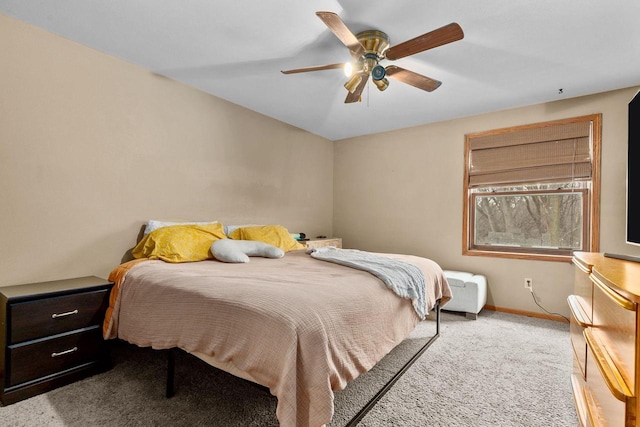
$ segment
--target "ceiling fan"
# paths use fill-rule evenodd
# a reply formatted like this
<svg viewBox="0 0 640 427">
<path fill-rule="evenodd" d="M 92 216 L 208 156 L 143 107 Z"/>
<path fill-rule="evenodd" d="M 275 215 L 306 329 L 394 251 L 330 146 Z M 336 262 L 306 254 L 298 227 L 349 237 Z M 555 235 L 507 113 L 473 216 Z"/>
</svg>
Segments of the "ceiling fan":
<svg viewBox="0 0 640 427">
<path fill-rule="evenodd" d="M 384 59 L 395 60 L 462 39 L 464 35 L 460 26 L 456 23 L 452 23 L 389 48 L 389 37 L 384 32 L 376 30 L 366 30 L 354 35 L 336 13 L 320 11 L 315 13 L 349 50 L 353 58 L 352 62 L 323 65 L 280 71 L 284 74 L 290 74 L 342 68 L 349 79 L 344 86 L 349 91 L 344 103 L 351 103 L 361 101 L 361 95 L 370 75 L 373 82 L 380 91 L 384 91 L 389 85 L 388 77 L 423 90 L 431 92 L 440 86 L 441 82 L 403 68 L 393 65 L 383 66 L 379 63 Z"/>
</svg>

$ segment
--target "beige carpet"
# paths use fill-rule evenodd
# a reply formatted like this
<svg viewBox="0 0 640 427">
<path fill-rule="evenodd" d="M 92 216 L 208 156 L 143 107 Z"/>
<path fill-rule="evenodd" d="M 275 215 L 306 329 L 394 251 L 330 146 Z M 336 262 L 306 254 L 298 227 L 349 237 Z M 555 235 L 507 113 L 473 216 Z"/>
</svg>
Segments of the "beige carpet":
<svg viewBox="0 0 640 427">
<path fill-rule="evenodd" d="M 567 324 L 484 310 L 475 322 L 457 314 L 443 312 L 441 335 L 359 424 L 364 427 L 401 426 L 576 426 L 577 422 L 571 394 L 570 379 L 572 356 Z M 176 395 L 169 400 L 164 397 L 166 358 L 164 353 L 120 343 L 113 350 L 115 367 L 108 372 L 0 409 L 0 425 L 7 426 L 185 426 L 264 427 L 278 426 L 274 415 L 276 400 L 263 389 L 214 369 L 194 357 L 179 352 L 176 367 Z M 330 427 L 343 426 L 420 346 L 433 330 L 434 322 L 425 320 L 414 334 L 370 372 L 359 378 L 345 390 L 336 393 L 336 413 Z"/>
</svg>

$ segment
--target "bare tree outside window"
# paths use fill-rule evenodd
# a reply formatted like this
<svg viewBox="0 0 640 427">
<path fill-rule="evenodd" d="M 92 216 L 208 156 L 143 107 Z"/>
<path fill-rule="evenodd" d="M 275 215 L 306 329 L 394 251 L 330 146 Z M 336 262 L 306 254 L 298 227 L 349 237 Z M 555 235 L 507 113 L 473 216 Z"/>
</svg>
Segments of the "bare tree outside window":
<svg viewBox="0 0 640 427">
<path fill-rule="evenodd" d="M 477 192 L 473 195 L 475 246 L 502 246 L 535 249 L 556 250 L 560 252 L 583 249 L 583 223 L 585 191 L 572 189 L 540 190 L 540 186 L 510 187 L 498 191 Z"/>
</svg>

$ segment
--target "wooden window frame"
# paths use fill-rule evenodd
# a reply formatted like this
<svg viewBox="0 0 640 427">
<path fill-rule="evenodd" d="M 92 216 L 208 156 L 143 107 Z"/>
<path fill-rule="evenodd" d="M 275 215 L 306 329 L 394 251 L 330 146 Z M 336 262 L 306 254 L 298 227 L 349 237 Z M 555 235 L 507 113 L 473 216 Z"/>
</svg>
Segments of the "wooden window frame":
<svg viewBox="0 0 640 427">
<path fill-rule="evenodd" d="M 551 261 L 571 262 L 572 255 L 569 251 L 539 250 L 519 248 L 515 251 L 512 247 L 498 246 L 482 246 L 474 244 L 473 221 L 475 193 L 469 185 L 470 153 L 470 140 L 475 137 L 482 137 L 558 125 L 587 121 L 591 122 L 591 143 L 592 151 L 591 156 L 592 168 L 590 184 L 586 190 L 586 196 L 582 200 L 588 204 L 583 213 L 583 245 L 585 251 L 595 252 L 599 251 L 600 193 L 600 164 L 602 137 L 602 114 L 595 114 L 585 116 L 493 130 L 465 135 L 465 160 L 463 190 L 463 229 L 462 254 L 470 256 L 485 256 L 505 258 Z M 504 188 L 508 185 L 500 185 Z M 528 192 L 517 193 L 524 194 Z"/>
</svg>

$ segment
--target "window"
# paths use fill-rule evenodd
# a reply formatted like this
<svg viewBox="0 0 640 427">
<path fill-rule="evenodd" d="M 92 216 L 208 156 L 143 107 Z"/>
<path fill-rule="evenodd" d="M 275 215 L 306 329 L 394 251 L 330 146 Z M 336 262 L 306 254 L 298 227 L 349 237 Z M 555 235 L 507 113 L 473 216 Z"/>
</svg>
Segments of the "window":
<svg viewBox="0 0 640 427">
<path fill-rule="evenodd" d="M 463 230 L 463 254 L 565 261 L 569 261 L 573 251 L 598 251 L 599 200 L 599 169 L 601 129 L 601 115 L 594 115 L 465 135 L 465 158 Z"/>
</svg>

